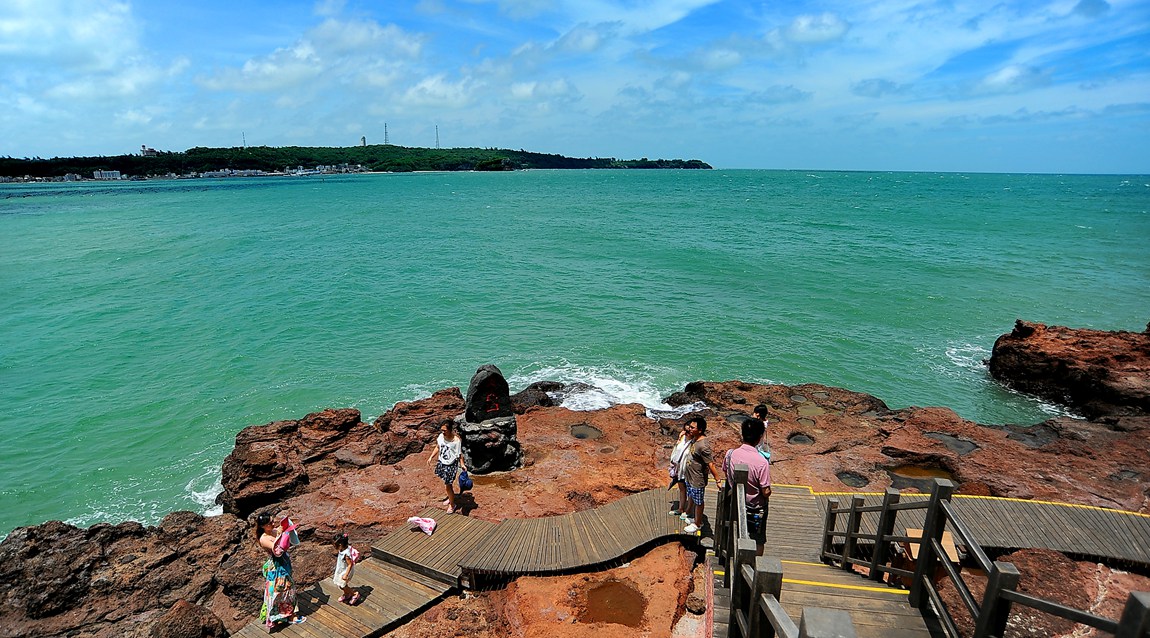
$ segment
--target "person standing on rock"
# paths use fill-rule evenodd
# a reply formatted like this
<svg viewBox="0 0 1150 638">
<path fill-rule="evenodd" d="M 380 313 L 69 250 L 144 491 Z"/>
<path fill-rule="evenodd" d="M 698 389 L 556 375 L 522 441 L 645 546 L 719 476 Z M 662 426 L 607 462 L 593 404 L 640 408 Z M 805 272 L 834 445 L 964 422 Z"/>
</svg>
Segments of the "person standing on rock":
<svg viewBox="0 0 1150 638">
<path fill-rule="evenodd" d="M 764 426 L 764 434 L 761 442 L 756 447 L 764 453 L 766 459 L 769 461 L 771 454 L 769 440 L 766 434 L 766 429 L 769 424 L 768 415 L 769 413 L 766 404 L 758 404 L 753 410 L 754 417 L 761 420 Z"/>
<path fill-rule="evenodd" d="M 748 418 L 743 421 L 741 428 L 742 445 L 727 452 L 724 461 L 724 470 L 729 483 L 733 485 L 734 466 L 740 464 L 748 466 L 748 472 L 745 495 L 748 534 L 756 543 L 757 556 L 763 555 L 765 544 L 765 525 L 769 512 L 769 497 L 771 493 L 770 465 L 768 453 L 764 453 L 759 444 L 764 440 L 766 427 L 765 422 L 758 418 Z"/>
<path fill-rule="evenodd" d="M 685 428 L 680 434 L 671 454 L 669 470 L 670 482 L 669 489 L 677 485 L 679 492 L 679 498 L 674 507 L 670 510 L 669 515 L 674 516 L 682 516 L 687 508 L 687 498 L 685 477 L 686 469 L 686 452 L 691 442 Z"/>
<path fill-rule="evenodd" d="M 437 439 L 436 450 L 427 458 L 427 466 L 435 459 L 435 475 L 444 481 L 447 497 L 442 504 L 447 507 L 447 513 L 451 514 L 457 511 L 454 481 L 460 469 L 466 471 L 462 456 L 462 447 L 461 438 L 455 431 L 455 422 L 449 418 L 442 421 Z"/>
<path fill-rule="evenodd" d="M 268 514 L 259 514 L 256 519 L 256 528 L 255 533 L 258 544 L 270 556 L 261 569 L 265 581 L 261 617 L 270 633 L 280 623 L 300 624 L 306 620 L 306 616 L 299 616 L 292 576 L 292 566 L 286 543 L 281 541 L 281 536 L 291 531 L 284 527 L 285 523 L 281 522 L 278 532 Z"/>
<path fill-rule="evenodd" d="M 705 435 L 707 426 L 706 421 L 702 416 L 691 417 L 684 428 L 691 440 L 686 453 L 686 490 L 688 498 L 685 533 L 694 534 L 700 529 L 704 514 L 704 496 L 708 480 L 708 470 L 720 487 L 722 479 L 714 463 L 712 446 Z"/>
</svg>

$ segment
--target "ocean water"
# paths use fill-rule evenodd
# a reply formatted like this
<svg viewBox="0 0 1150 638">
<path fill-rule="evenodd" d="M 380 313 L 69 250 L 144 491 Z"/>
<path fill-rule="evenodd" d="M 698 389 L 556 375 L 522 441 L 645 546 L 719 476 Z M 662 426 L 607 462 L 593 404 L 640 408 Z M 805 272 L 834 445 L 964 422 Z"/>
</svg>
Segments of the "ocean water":
<svg viewBox="0 0 1150 638">
<path fill-rule="evenodd" d="M 171 510 L 213 512 L 222 463 L 241 428 L 333 407 L 357 407 L 368 422 L 399 401 L 421 398 L 440 388 L 466 385 L 479 364 L 498 364 L 515 392 L 535 380 L 585 381 L 600 389 L 567 400 L 577 410 L 633 401 L 661 410 L 661 398 L 695 379 L 824 384 L 874 394 L 892 407 L 944 406 L 981 423 L 1036 423 L 1059 409 L 1005 390 L 989 379 L 984 363 L 997 336 L 1010 331 L 1016 318 L 1070 326 L 1142 331 L 1150 318 L 1150 177 L 718 170 L 714 171 L 533 171 L 491 174 L 445 173 L 0 186 L 0 533 L 55 518 L 80 525 L 131 519 L 153 524 Z"/>
</svg>

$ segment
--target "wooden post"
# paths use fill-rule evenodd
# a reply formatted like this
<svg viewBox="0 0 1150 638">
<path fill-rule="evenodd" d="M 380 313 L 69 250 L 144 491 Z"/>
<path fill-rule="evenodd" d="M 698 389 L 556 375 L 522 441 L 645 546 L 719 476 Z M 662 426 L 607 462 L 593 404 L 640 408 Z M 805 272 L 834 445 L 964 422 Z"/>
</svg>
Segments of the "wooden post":
<svg viewBox="0 0 1150 638">
<path fill-rule="evenodd" d="M 1004 633 L 1011 608 L 1011 601 L 1001 597 L 1001 592 L 1007 590 L 1012 591 L 1016 589 L 1020 579 L 1020 574 L 1014 565 L 1010 563 L 995 561 L 989 574 L 986 589 L 976 622 L 973 638 L 984 638 L 991 635 L 1001 637 Z M 922 553 L 920 549 L 920 558 Z"/>
<path fill-rule="evenodd" d="M 756 556 L 755 561 L 755 581 L 751 591 L 748 612 L 748 637 L 757 637 L 765 634 L 770 635 L 774 630 L 758 604 L 761 596 L 766 593 L 778 600 L 781 593 L 783 571 L 781 561 L 777 558 Z"/>
<path fill-rule="evenodd" d="M 824 523 L 824 534 L 822 552 L 820 558 L 825 562 L 829 561 L 824 555 L 833 553 L 833 541 L 834 537 L 833 532 L 837 523 L 837 515 L 833 512 L 840 507 L 840 502 L 836 499 L 828 499 L 827 508 Z"/>
<path fill-rule="evenodd" d="M 859 496 L 852 496 L 846 531 L 847 533 L 844 544 L 841 569 L 850 571 L 851 567 L 850 559 L 854 553 L 857 540 L 856 536 L 859 531 L 861 524 L 861 512 L 858 511 L 865 503 L 864 497 Z"/>
<path fill-rule="evenodd" d="M 891 510 L 890 506 L 899 503 L 900 493 L 896 488 L 888 487 L 885 492 L 877 528 L 877 532 L 870 567 L 870 579 L 875 580 L 882 580 L 882 574 L 878 568 L 888 562 L 889 542 L 884 541 L 885 537 L 892 535 L 897 517 L 897 510 Z"/>
<path fill-rule="evenodd" d="M 931 539 L 940 540 L 945 528 L 945 515 L 939 503 L 944 500 L 949 501 L 955 485 L 947 479 L 934 479 L 934 483 L 920 543 L 914 578 L 909 592 L 908 601 L 911 606 L 922 609 L 929 604 L 929 598 L 926 594 L 926 581 L 934 571 L 935 558 Z"/>
<path fill-rule="evenodd" d="M 856 633 L 853 622 L 848 611 L 808 607 L 803 609 L 799 627 L 799 638 L 856 638 Z"/>
<path fill-rule="evenodd" d="M 746 528 L 739 524 L 740 518 L 740 513 L 745 513 L 746 507 L 745 500 L 739 501 L 740 494 L 745 497 L 745 491 L 749 476 L 749 467 L 745 464 L 737 464 L 732 467 L 733 475 L 733 481 L 729 481 L 732 487 L 731 520 L 738 533 L 738 538 L 745 538 Z"/>
<path fill-rule="evenodd" d="M 716 506 L 716 521 L 714 526 L 715 534 L 715 553 L 717 560 L 725 563 L 731 552 L 731 540 L 729 518 L 729 501 L 732 488 L 728 483 L 718 493 L 719 497 Z M 682 503 L 679 508 L 682 512 Z"/>
<path fill-rule="evenodd" d="M 743 578 L 741 573 L 743 565 L 753 565 L 756 557 L 756 543 L 750 539 L 737 539 L 735 551 L 730 564 L 731 569 L 727 575 L 730 588 L 730 609 L 728 621 L 728 634 L 734 628 L 738 628 L 738 610 L 752 610 L 750 594 L 751 588 Z"/>
<path fill-rule="evenodd" d="M 1150 634 L 1150 592 L 1132 592 L 1129 596 L 1119 622 L 1114 638 L 1144 638 Z"/>
</svg>

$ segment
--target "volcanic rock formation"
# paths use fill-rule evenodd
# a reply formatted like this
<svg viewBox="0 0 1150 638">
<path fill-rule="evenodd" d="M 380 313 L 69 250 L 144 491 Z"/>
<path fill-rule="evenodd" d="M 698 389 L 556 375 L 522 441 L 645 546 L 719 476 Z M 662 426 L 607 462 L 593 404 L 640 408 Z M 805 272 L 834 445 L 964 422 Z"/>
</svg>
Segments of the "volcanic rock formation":
<svg viewBox="0 0 1150 638">
<path fill-rule="evenodd" d="M 0 544 L 0 637 L 73 635 L 94 637 L 171 635 L 176 628 L 218 636 L 217 618 L 232 633 L 252 620 L 260 605 L 258 569 L 263 560 L 250 523 L 255 513 L 290 514 L 300 525 L 302 544 L 293 551 L 296 582 L 304 588 L 330 575 L 332 552 L 322 540 L 344 530 L 361 549 L 442 497 L 442 483 L 427 466 L 426 455 L 441 422 L 468 410 L 459 388 L 448 388 L 422 400 L 399 403 L 368 425 L 354 409 L 325 410 L 297 419 L 244 428 L 223 467 L 223 515 L 209 518 L 185 511 L 170 514 L 154 527 L 125 523 L 80 529 L 57 521 L 16 529 Z M 844 480 L 865 483 L 865 491 L 881 491 L 908 468 L 950 475 L 960 492 L 1063 501 L 1150 513 L 1150 417 L 1130 414 L 1132 402 L 1110 396 L 1091 405 L 1115 410 L 1094 422 L 1062 416 L 1031 427 L 982 425 L 964 420 L 947 408 L 892 408 L 868 395 L 817 385 L 790 386 L 698 381 L 667 400 L 678 405 L 700 404 L 717 454 L 738 444 L 738 424 L 756 403 L 769 405 L 773 479 L 778 483 L 805 484 L 819 490 L 845 491 Z M 602 505 L 639 490 L 666 487 L 666 467 L 681 420 L 650 417 L 642 405 L 619 405 L 586 413 L 546 405 L 566 390 L 561 384 L 541 384 L 503 405 L 513 406 L 522 467 L 512 472 L 476 477 L 474 490 L 461 499 L 467 515 L 488 520 L 557 515 Z M 438 635 L 467 635 L 479 626 L 494 635 L 586 636 L 585 626 L 565 632 L 559 614 L 577 615 L 590 581 L 566 577 L 521 579 L 506 591 L 446 602 L 429 612 Z M 590 580 L 623 579 L 648 601 L 682 600 L 692 573 L 677 544 Z M 1096 611 L 1123 604 L 1127 590 L 1150 590 L 1150 578 L 1076 562 L 1074 581 L 1097 582 L 1084 589 Z M 1027 564 L 1054 563 L 1037 553 L 1010 557 L 1028 577 L 1024 586 L 1057 596 L 1066 571 L 1028 570 Z M 1130 377 L 1142 355 L 1138 339 L 1129 338 L 1131 353 L 1112 352 L 1113 369 L 1105 378 Z M 1051 344 L 1096 343 L 1086 336 L 1052 337 Z M 1058 352 L 1075 368 L 1079 356 L 1064 347 Z M 545 601 L 556 612 L 548 619 L 530 610 L 545 610 Z M 666 624 L 644 625 L 661 636 Z"/>
<path fill-rule="evenodd" d="M 994 378 L 1015 389 L 1072 407 L 1091 419 L 1113 416 L 1150 416 L 1150 324 L 1143 333 L 1121 331 L 1113 332 L 1052 326 L 1018 320 L 1012 332 L 996 339 L 988 367 Z"/>
</svg>

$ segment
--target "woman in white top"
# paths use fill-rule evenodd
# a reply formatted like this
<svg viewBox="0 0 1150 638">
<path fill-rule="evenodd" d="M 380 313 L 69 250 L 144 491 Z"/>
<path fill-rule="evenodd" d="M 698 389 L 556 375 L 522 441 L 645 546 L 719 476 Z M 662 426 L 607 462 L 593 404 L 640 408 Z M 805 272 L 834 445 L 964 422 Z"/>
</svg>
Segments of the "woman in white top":
<svg viewBox="0 0 1150 638">
<path fill-rule="evenodd" d="M 687 501 L 685 473 L 686 452 L 690 444 L 690 440 L 684 429 L 680 434 L 671 454 L 669 470 L 670 482 L 669 489 L 677 484 L 679 489 L 679 497 L 670 511 L 670 516 L 681 516 L 685 510 Z"/>
<path fill-rule="evenodd" d="M 455 425 L 453 419 L 445 419 L 441 424 L 439 433 L 436 441 L 437 445 L 435 451 L 427 458 L 427 466 L 435 459 L 435 474 L 444 481 L 447 497 L 442 503 L 447 506 L 447 513 L 452 515 L 456 510 L 454 484 L 459 469 L 466 471 L 462 456 L 461 439 L 455 431 Z"/>
</svg>

